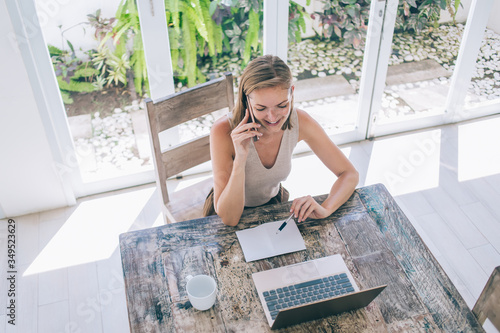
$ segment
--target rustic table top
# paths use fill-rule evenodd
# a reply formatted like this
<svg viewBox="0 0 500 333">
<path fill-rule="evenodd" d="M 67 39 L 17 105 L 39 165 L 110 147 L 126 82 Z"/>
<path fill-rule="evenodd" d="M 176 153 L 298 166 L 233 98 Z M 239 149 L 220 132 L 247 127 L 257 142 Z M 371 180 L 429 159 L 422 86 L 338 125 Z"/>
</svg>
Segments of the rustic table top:
<svg viewBox="0 0 500 333">
<path fill-rule="evenodd" d="M 308 221 L 298 224 L 306 245 L 306 250 L 254 262 L 246 263 L 235 232 L 267 222 L 286 219 L 292 202 L 246 210 L 236 228 L 225 226 L 218 216 L 214 216 L 125 233 L 119 237 L 130 327 L 132 332 L 261 332 L 270 331 L 251 276 L 256 272 L 340 253 L 360 288 L 364 289 L 385 284 L 389 285 L 372 303 L 365 308 L 289 327 L 283 330 L 294 332 L 314 331 L 357 332 L 452 332 L 483 331 L 457 290 L 384 186 L 379 184 L 357 189 L 350 199 L 336 212 L 326 219 Z M 198 311 L 191 307 L 185 288 L 185 276 L 207 273 L 217 279 L 218 293 L 215 305 L 208 311 Z M 316 197 L 321 202 L 326 196 Z"/>
</svg>

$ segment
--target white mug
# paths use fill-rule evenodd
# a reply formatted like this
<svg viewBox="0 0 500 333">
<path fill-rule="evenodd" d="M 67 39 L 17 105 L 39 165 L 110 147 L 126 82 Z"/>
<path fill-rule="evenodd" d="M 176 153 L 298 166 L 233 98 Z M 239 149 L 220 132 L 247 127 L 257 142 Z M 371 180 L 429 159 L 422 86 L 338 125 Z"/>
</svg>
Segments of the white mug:
<svg viewBox="0 0 500 333">
<path fill-rule="evenodd" d="M 215 280 L 211 277 L 207 275 L 201 275 L 193 276 L 189 275 L 185 278 L 187 282 L 186 287 L 187 294 L 192 306 L 196 309 L 203 311 L 208 309 L 212 307 L 215 302 L 216 298 L 217 288 Z"/>
</svg>

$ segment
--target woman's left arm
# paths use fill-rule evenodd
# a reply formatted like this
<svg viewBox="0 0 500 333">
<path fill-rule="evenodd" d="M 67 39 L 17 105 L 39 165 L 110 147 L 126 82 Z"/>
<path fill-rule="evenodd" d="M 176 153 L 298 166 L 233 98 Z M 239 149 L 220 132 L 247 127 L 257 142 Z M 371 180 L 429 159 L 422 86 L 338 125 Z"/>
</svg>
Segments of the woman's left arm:
<svg viewBox="0 0 500 333">
<path fill-rule="evenodd" d="M 304 140 L 323 163 L 329 169 L 338 177 L 334 183 L 327 198 L 323 203 L 319 204 L 310 196 L 301 197 L 294 200 L 291 209 L 299 223 L 310 217 L 316 219 L 327 217 L 337 210 L 341 205 L 347 201 L 354 191 L 359 181 L 359 174 L 353 165 L 337 146 L 333 143 L 324 130 L 309 114 L 301 110 L 297 110 L 299 119 L 299 141 Z"/>
</svg>

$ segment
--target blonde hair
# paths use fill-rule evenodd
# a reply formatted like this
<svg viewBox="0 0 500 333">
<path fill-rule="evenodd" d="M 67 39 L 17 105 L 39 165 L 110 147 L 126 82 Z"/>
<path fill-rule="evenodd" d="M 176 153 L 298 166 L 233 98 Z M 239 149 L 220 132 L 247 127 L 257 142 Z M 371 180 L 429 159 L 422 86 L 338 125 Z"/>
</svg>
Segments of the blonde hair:
<svg viewBox="0 0 500 333">
<path fill-rule="evenodd" d="M 234 129 L 244 118 L 247 107 L 247 96 L 255 90 L 279 86 L 285 89 L 289 89 L 292 85 L 293 78 L 290 68 L 279 57 L 271 55 L 264 55 L 252 60 L 245 69 L 240 79 L 238 91 L 238 97 L 233 112 L 231 124 Z M 281 128 L 283 130 L 292 128 L 289 116 Z M 293 110 L 293 94 L 290 103 L 290 110 Z"/>
</svg>

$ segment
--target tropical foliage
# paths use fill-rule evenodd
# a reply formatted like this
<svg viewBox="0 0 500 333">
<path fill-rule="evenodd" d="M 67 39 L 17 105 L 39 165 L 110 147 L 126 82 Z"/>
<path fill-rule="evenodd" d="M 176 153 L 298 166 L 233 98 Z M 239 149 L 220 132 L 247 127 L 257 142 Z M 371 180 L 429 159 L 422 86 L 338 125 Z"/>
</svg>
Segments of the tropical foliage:
<svg viewBox="0 0 500 333">
<path fill-rule="evenodd" d="M 317 12 L 310 15 L 314 19 L 318 19 L 321 28 L 320 35 L 325 38 L 339 39 L 343 39 L 345 44 L 352 45 L 358 49 L 361 45 L 366 33 L 368 21 L 370 5 L 371 0 L 323 0 L 323 12 Z"/>
<path fill-rule="evenodd" d="M 221 55 L 240 58 L 243 68 L 251 58 L 262 53 L 262 40 L 263 0 L 165 0 L 165 15 L 168 27 L 175 82 L 190 86 L 203 82 L 207 79 L 200 69 L 202 65 L 210 62 L 216 64 Z M 69 91 L 87 92 L 114 86 L 132 84 L 138 94 L 142 96 L 148 89 L 147 71 L 136 0 L 121 0 L 114 18 L 102 18 L 100 10 L 88 16 L 88 24 L 95 30 L 94 36 L 98 43 L 97 50 L 87 51 L 90 61 L 83 61 L 76 58 L 72 43 L 67 41 L 70 50 L 60 50 L 52 46 L 49 47 L 54 67 L 65 101 L 70 102 Z M 345 44 L 358 48 L 362 47 L 367 28 L 370 4 L 372 0 L 320 0 L 323 4 L 322 10 L 311 14 L 311 18 L 319 23 L 320 28 L 317 32 L 320 38 L 343 40 Z M 419 32 L 436 24 L 441 10 L 448 10 L 453 19 L 460 5 L 460 0 L 400 0 L 396 25 L 397 30 Z M 309 16 L 305 8 L 290 0 L 289 15 L 289 43 L 299 42 L 306 29 L 306 20 Z M 311 0 L 307 0 L 306 4 L 310 6 Z"/>
<path fill-rule="evenodd" d="M 420 32 L 428 28 L 432 28 L 436 26 L 440 17 L 441 10 L 447 10 L 452 18 L 455 25 L 455 18 L 458 10 L 461 4 L 461 0 L 401 0 L 398 9 L 398 14 L 396 22 L 396 30 L 403 31 L 409 31 Z"/>
<path fill-rule="evenodd" d="M 69 104 L 73 102 L 70 95 L 70 92 L 91 92 L 95 90 L 95 86 L 91 83 L 99 73 L 89 62 L 84 62 L 77 58 L 72 44 L 68 41 L 69 50 L 63 50 L 51 45 L 48 46 L 54 69 L 61 92 L 64 103 Z"/>
<path fill-rule="evenodd" d="M 318 20 L 320 28 L 318 35 L 323 38 L 343 40 L 346 45 L 352 45 L 356 48 L 362 47 L 366 34 L 368 22 L 370 6 L 372 0 L 322 0 L 323 4 L 323 11 L 311 14 L 312 18 Z M 398 10 L 395 29 L 398 31 L 420 32 L 430 27 L 431 28 L 436 25 L 440 17 L 441 10 L 448 10 L 454 21 L 458 9 L 460 5 L 460 0 L 400 0 Z"/>
</svg>

